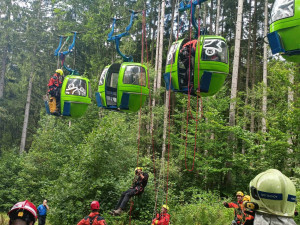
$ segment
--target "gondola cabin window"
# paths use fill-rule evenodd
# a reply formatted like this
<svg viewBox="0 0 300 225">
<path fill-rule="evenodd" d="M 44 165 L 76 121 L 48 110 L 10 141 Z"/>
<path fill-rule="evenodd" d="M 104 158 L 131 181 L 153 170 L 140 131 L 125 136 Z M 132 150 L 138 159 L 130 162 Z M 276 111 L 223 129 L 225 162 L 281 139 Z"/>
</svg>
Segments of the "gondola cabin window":
<svg viewBox="0 0 300 225">
<path fill-rule="evenodd" d="M 124 73 L 123 82 L 124 84 L 128 84 L 144 86 L 146 85 L 146 73 L 145 68 L 140 66 L 135 66 L 135 65 L 133 66 L 126 66 L 125 72 Z"/>
<path fill-rule="evenodd" d="M 271 23 L 272 23 L 278 20 L 283 19 L 294 16 L 294 10 L 295 0 L 276 0 L 274 3 L 271 13 Z"/>
<path fill-rule="evenodd" d="M 119 73 L 116 73 L 112 72 L 110 76 L 107 77 L 106 86 L 114 88 L 117 88 L 118 86 L 118 81 Z"/>
<path fill-rule="evenodd" d="M 218 39 L 205 39 L 204 42 L 203 46 L 201 59 L 204 61 L 213 61 L 222 62 L 227 64 L 228 62 L 228 56 L 227 47 L 226 43 L 222 40 Z"/>
<path fill-rule="evenodd" d="M 106 77 L 106 74 L 109 68 L 108 67 L 104 69 L 100 77 L 99 84 L 99 86 L 103 85 Z"/>
<path fill-rule="evenodd" d="M 166 63 L 167 65 L 172 64 L 175 60 L 176 55 L 176 51 L 178 47 L 179 43 L 178 42 L 174 42 L 176 43 L 173 43 L 168 53 L 167 58 L 167 63 Z"/>
<path fill-rule="evenodd" d="M 79 79 L 69 79 L 66 87 L 65 94 L 68 95 L 72 95 L 81 96 L 85 97 L 87 94 L 87 85 L 85 80 Z"/>
</svg>

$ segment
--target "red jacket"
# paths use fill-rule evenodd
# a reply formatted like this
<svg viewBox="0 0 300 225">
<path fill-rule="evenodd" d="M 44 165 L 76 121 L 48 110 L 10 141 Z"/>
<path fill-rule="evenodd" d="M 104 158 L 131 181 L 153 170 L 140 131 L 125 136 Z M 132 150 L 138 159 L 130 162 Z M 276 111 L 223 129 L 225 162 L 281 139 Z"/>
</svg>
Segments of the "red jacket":
<svg viewBox="0 0 300 225">
<path fill-rule="evenodd" d="M 54 88 L 59 87 L 62 83 L 56 73 L 55 75 L 54 73 L 53 77 L 51 77 L 48 83 L 49 90 L 52 90 Z"/>
<path fill-rule="evenodd" d="M 170 215 L 167 213 L 163 213 L 165 214 L 157 214 L 156 218 L 154 220 L 153 218 L 152 225 L 168 225 L 170 220 Z"/>
<path fill-rule="evenodd" d="M 240 202 L 231 202 L 226 204 L 228 205 L 225 205 L 225 207 L 230 208 L 234 208 L 235 212 L 235 220 L 236 220 L 238 224 L 243 224 L 245 220 L 245 216 L 244 211 L 243 201 L 238 201 Z"/>
<path fill-rule="evenodd" d="M 197 40 L 192 40 L 186 43 L 182 46 L 182 50 L 184 47 L 192 46 L 190 47 L 194 50 L 196 50 Z"/>
<path fill-rule="evenodd" d="M 90 225 L 90 220 L 93 219 L 93 221 L 92 225 L 107 225 L 105 220 L 104 219 L 104 218 L 99 215 L 99 212 L 93 212 L 89 214 L 90 215 L 86 217 L 80 221 L 77 225 Z"/>
<path fill-rule="evenodd" d="M 254 221 L 254 212 L 250 210 L 244 210 L 245 218 L 245 220 L 244 225 L 253 225 Z"/>
</svg>

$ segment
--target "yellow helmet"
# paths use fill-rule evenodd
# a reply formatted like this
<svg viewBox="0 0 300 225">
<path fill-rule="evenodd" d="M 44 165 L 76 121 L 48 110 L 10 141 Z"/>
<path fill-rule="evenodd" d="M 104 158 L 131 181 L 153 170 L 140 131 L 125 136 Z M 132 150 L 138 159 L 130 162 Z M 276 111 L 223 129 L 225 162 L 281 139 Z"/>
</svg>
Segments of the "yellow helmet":
<svg viewBox="0 0 300 225">
<path fill-rule="evenodd" d="M 257 175 L 250 183 L 250 190 L 252 202 L 256 203 L 259 206 L 257 211 L 265 213 L 274 215 L 290 217 L 294 216 L 294 213 L 296 205 L 296 190 L 295 186 L 292 181 L 278 170 L 274 169 L 270 169 Z"/>
<path fill-rule="evenodd" d="M 243 201 L 248 201 L 249 202 L 251 198 L 249 195 L 245 195 L 243 199 Z"/>
<path fill-rule="evenodd" d="M 63 70 L 59 69 L 58 70 L 57 68 L 56 73 L 59 73 L 62 77 L 63 73 Z"/>
<path fill-rule="evenodd" d="M 169 210 L 169 206 L 168 206 L 165 204 L 161 207 L 166 209 Z"/>
<path fill-rule="evenodd" d="M 238 191 L 236 194 L 237 197 L 238 195 L 243 197 L 244 195 L 245 194 L 241 191 Z"/>
<path fill-rule="evenodd" d="M 135 173 L 137 170 L 141 170 L 142 172 L 143 168 L 141 167 L 136 167 L 135 169 Z"/>
</svg>

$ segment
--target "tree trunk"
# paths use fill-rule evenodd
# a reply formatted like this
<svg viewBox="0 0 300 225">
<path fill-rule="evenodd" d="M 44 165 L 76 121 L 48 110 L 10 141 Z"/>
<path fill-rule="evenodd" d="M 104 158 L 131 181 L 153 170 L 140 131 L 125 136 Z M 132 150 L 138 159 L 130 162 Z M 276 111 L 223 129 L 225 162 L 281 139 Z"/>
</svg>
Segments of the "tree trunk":
<svg viewBox="0 0 300 225">
<path fill-rule="evenodd" d="M 252 22 L 251 13 L 252 9 L 251 4 L 251 0 L 250 1 L 250 6 L 248 19 L 249 23 L 248 39 L 247 60 L 247 67 L 246 74 L 245 91 L 246 89 L 245 101 L 244 106 L 245 104 L 244 114 L 244 118 L 248 118 L 247 112 L 247 108 L 249 97 L 249 79 L 250 75 L 251 57 L 251 33 L 252 29 L 251 28 L 252 25 L 251 20 Z M 243 130 L 246 130 L 247 128 L 248 122 L 246 121 L 243 126 Z M 245 149 L 243 145 L 242 150 L 242 154 L 245 154 Z"/>
<path fill-rule="evenodd" d="M 152 36 L 151 41 L 152 41 L 151 46 L 151 58 L 150 62 L 152 66 L 153 64 L 154 51 L 154 47 L 155 41 L 154 40 L 156 31 L 155 28 L 155 24 L 156 22 L 154 17 L 154 13 L 153 6 L 151 8 L 151 21 L 154 20 L 153 23 L 151 23 Z"/>
<path fill-rule="evenodd" d="M 157 85 L 158 67 L 158 62 L 159 50 L 159 46 L 160 45 L 156 44 L 156 49 L 155 66 L 155 73 L 153 85 L 153 91 L 154 95 L 152 97 L 152 107 L 154 108 L 156 104 L 156 97 Z M 159 7 L 159 10 L 157 24 L 157 34 L 156 43 L 158 43 L 160 39 L 160 31 L 161 11 L 161 7 Z M 153 132 L 154 124 L 154 113 L 152 110 L 151 122 L 150 127 L 150 131 Z"/>
<path fill-rule="evenodd" d="M 25 108 L 24 120 L 23 125 L 21 140 L 20 149 L 20 154 L 22 154 L 24 152 L 26 143 L 27 129 L 28 125 L 29 115 L 31 100 L 32 87 L 33 81 L 34 72 L 33 70 L 30 74 L 29 83 L 28 87 L 27 98 Z M 36 51 L 34 47 L 34 56 Z"/>
<path fill-rule="evenodd" d="M 207 23 L 206 25 L 207 10 L 207 3 L 206 2 L 202 5 L 204 5 L 203 8 L 203 26 L 206 30 Z"/>
<path fill-rule="evenodd" d="M 231 126 L 235 126 L 235 120 L 236 102 L 237 92 L 238 76 L 239 64 L 240 52 L 241 32 L 242 22 L 243 4 L 243 0 L 239 0 L 238 2 L 238 6 L 237 19 L 236 26 L 235 47 L 234 53 L 233 70 L 232 76 L 231 93 L 231 99 L 229 117 L 229 125 Z M 232 181 L 232 175 L 231 171 L 228 171 L 225 178 L 225 183 L 226 187 L 231 187 Z M 232 167 L 232 163 L 228 161 L 224 163 L 226 168 L 230 168 Z M 232 135 L 231 134 L 228 140 L 229 142 L 234 143 L 234 136 Z M 233 156 L 235 151 L 233 148 Z"/>
<path fill-rule="evenodd" d="M 168 126 L 168 122 L 170 123 L 170 121 L 168 121 L 169 110 L 169 91 L 168 89 L 165 93 L 165 104 L 164 115 L 163 134 L 162 154 L 161 159 L 161 170 L 164 170 L 164 165 L 166 149 L 167 130 Z M 159 90 L 161 86 L 160 85 L 161 76 L 162 58 L 163 45 L 164 23 L 165 4 L 165 0 L 162 0 L 161 18 L 160 37 L 160 48 L 159 61 L 158 74 L 157 89 Z M 166 192 L 166 203 L 167 205 L 168 192 Z M 169 171 L 169 162 L 167 166 L 167 171 Z M 168 182 L 165 184 L 168 185 Z"/>
<path fill-rule="evenodd" d="M 25 109 L 24 119 L 22 133 L 20 147 L 20 154 L 24 154 L 23 153 L 25 149 L 27 132 L 28 125 L 29 115 L 31 100 L 32 89 L 34 74 L 34 69 L 32 69 L 30 75 L 28 89 L 26 102 Z M 39 8 L 37 14 L 37 18 L 36 18 L 38 22 L 41 22 L 40 14 L 42 3 L 43 0 L 39 0 Z M 36 53 L 36 45 L 34 45 L 33 50 L 33 54 L 35 57 Z M 34 68 L 34 62 L 32 59 L 31 64 L 31 68 Z M 36 25 L 36 24 L 34 22 L 33 27 L 34 29 Z"/>
<path fill-rule="evenodd" d="M 6 70 L 7 54 L 7 46 L 6 46 L 3 51 L 2 66 L 0 80 L 0 99 L 3 98 L 4 94 L 4 81 Z"/>
<path fill-rule="evenodd" d="M 264 46 L 263 63 L 263 90 L 262 109 L 262 132 L 265 133 L 266 133 L 267 128 L 266 127 L 266 123 L 267 105 L 267 51 L 268 51 L 266 42 L 264 42 Z M 264 14 L 265 18 L 264 23 L 264 37 L 268 36 L 267 35 L 268 29 L 268 0 L 265 0 L 265 9 Z"/>
<path fill-rule="evenodd" d="M 216 24 L 216 30 L 215 34 L 218 36 L 220 32 L 219 33 L 219 28 L 220 14 L 220 2 L 221 4 L 220 0 L 217 0 L 217 9 Z"/>
<path fill-rule="evenodd" d="M 253 133 L 255 130 L 255 115 L 254 111 L 255 105 L 255 98 L 253 93 L 254 93 L 256 73 L 256 44 L 257 20 L 257 0 L 255 0 L 254 5 L 253 24 L 253 46 L 252 65 L 252 92 L 251 105 L 252 111 L 251 109 L 251 114 L 250 131 Z"/>
<path fill-rule="evenodd" d="M 170 49 L 171 46 L 173 41 L 173 30 L 174 22 L 175 6 L 175 2 L 176 4 L 175 0 L 173 0 L 172 3 L 172 13 L 171 26 L 171 30 L 170 34 L 169 41 L 168 49 Z"/>
<path fill-rule="evenodd" d="M 221 31 L 221 36 L 223 36 L 224 32 L 224 13 L 225 9 L 224 8 L 224 4 L 222 8 L 221 7 L 222 11 L 222 21 L 221 26 L 222 24 Z"/>
<path fill-rule="evenodd" d="M 241 32 L 242 22 L 243 4 L 243 0 L 239 0 L 238 3 L 238 8 L 237 17 L 236 28 L 235 47 L 234 53 L 233 70 L 232 75 L 231 94 L 230 112 L 229 117 L 229 125 L 234 127 L 235 123 L 235 118 L 236 102 L 237 90 L 238 76 L 239 64 L 240 50 Z"/>
<path fill-rule="evenodd" d="M 158 69 L 159 49 L 160 51 L 159 45 L 160 35 L 161 19 L 161 7 L 159 7 L 159 12 L 157 24 L 158 24 L 157 28 L 157 32 L 156 47 L 155 65 L 155 70 L 154 87 L 154 93 L 155 93 L 157 86 L 157 77 Z M 155 105 L 156 104 L 152 105 L 155 106 Z"/>
<path fill-rule="evenodd" d="M 159 48 L 158 64 L 157 75 L 157 89 L 159 90 L 161 87 L 162 68 L 162 61 L 163 45 L 164 31 L 164 27 L 165 9 L 165 0 L 162 0 L 161 9 L 160 33 Z"/>
<path fill-rule="evenodd" d="M 212 36 L 213 32 L 212 33 L 213 30 L 212 26 L 213 24 L 213 0 L 211 0 L 210 15 L 210 32 L 209 32 Z"/>
<path fill-rule="evenodd" d="M 292 71 L 291 71 L 289 75 L 289 83 L 290 83 L 288 87 L 288 109 L 290 110 L 292 109 L 292 105 L 294 101 L 294 92 L 291 87 L 294 83 L 294 75 Z M 293 150 L 291 146 L 293 146 L 292 135 L 290 131 L 289 134 L 290 132 L 290 137 L 288 138 L 288 142 L 290 146 L 288 149 L 288 152 L 291 153 L 293 152 Z"/>
</svg>

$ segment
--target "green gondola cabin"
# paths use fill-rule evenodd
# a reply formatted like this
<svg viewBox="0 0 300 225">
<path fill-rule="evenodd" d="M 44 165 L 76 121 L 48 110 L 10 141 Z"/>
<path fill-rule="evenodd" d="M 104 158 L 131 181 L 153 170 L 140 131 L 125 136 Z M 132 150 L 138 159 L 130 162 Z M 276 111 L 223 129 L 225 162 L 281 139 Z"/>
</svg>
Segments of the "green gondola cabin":
<svg viewBox="0 0 300 225">
<path fill-rule="evenodd" d="M 271 13 L 271 17 L 270 32 L 268 36 L 269 43 L 273 54 L 279 53 L 287 60 L 293 62 L 300 62 L 300 9 L 300 0 L 275 0 Z"/>
<path fill-rule="evenodd" d="M 87 109 L 89 104 L 91 104 L 91 91 L 89 81 L 89 79 L 79 76 L 73 75 L 69 75 L 64 78 L 62 85 L 60 99 L 60 115 L 65 116 L 69 116 L 75 118 L 77 118 L 83 116 Z M 48 114 L 50 114 L 49 106 L 49 102 L 45 102 L 46 104 L 46 109 Z"/>
<path fill-rule="evenodd" d="M 137 112 L 141 108 L 145 101 L 149 93 L 148 82 L 148 74 L 147 67 L 139 63 L 129 62 L 123 62 L 122 64 L 116 63 L 105 67 L 100 77 L 98 91 L 96 94 L 97 106 L 107 109 L 125 111 L 133 112 Z"/>
<path fill-rule="evenodd" d="M 223 37 L 210 35 L 202 35 L 197 41 L 194 54 L 183 54 L 183 47 L 189 40 L 185 39 L 179 40 L 173 43 L 167 55 L 167 61 L 166 70 L 164 75 L 164 79 L 166 83 L 166 88 L 169 89 L 169 87 L 174 91 L 192 95 L 211 96 L 217 93 L 222 87 L 229 72 L 228 53 L 228 49 L 226 41 Z M 200 83 L 200 92 L 198 92 L 198 83 Z M 198 74 L 198 67 L 199 69 L 199 77 Z"/>
</svg>

